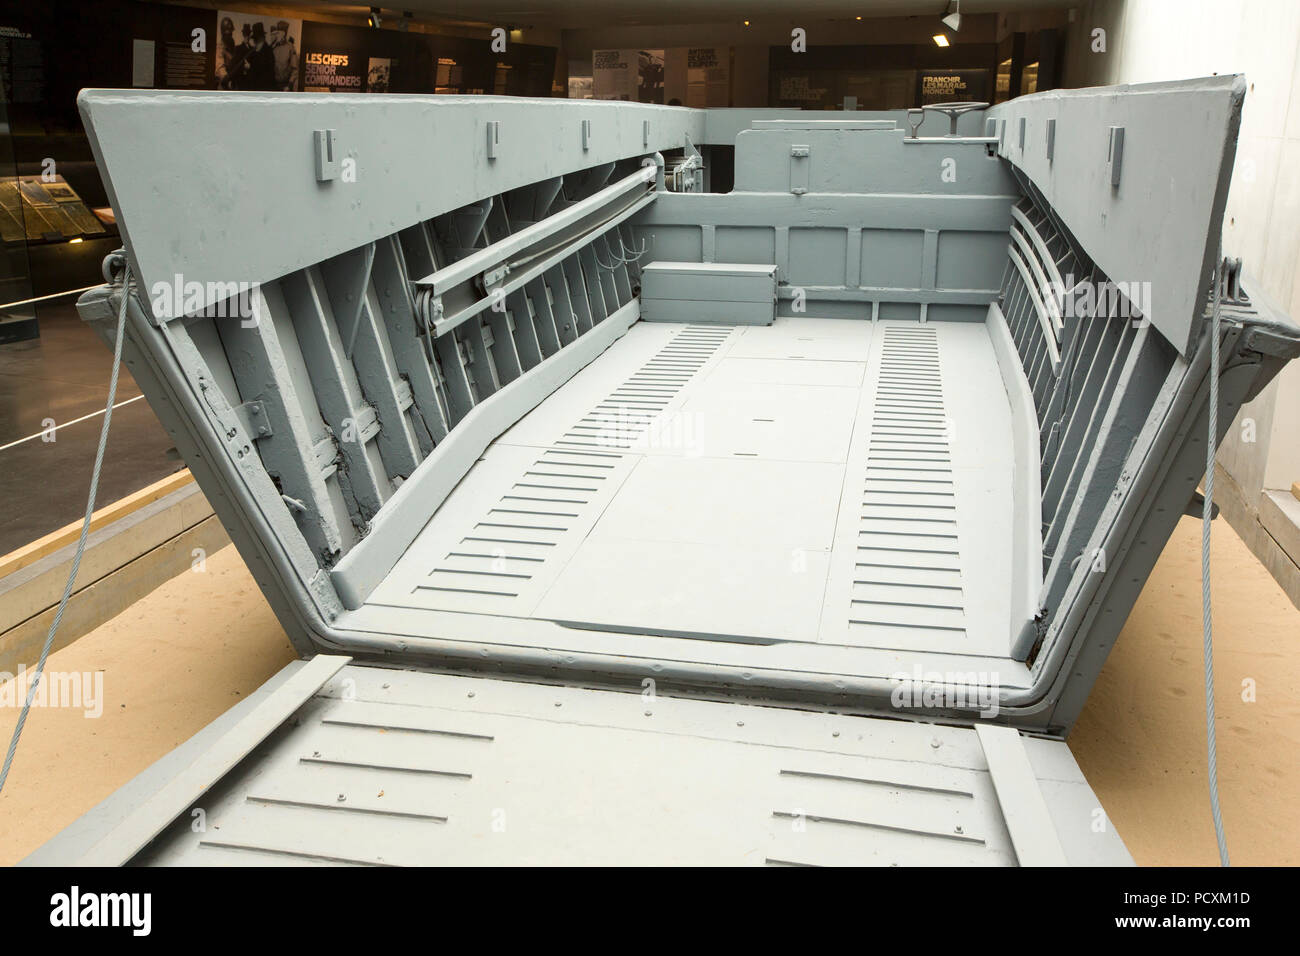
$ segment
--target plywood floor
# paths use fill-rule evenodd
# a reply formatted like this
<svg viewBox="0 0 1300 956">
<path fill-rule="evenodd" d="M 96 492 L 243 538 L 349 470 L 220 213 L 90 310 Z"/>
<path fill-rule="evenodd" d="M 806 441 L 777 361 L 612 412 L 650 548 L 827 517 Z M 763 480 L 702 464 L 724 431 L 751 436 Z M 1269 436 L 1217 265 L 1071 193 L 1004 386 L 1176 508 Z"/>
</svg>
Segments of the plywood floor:
<svg viewBox="0 0 1300 956">
<path fill-rule="evenodd" d="M 36 710 L 31 715 L 9 782 L 0 798 L 0 865 L 12 865 L 268 679 L 295 655 L 233 546 L 210 556 L 203 574 L 184 573 L 50 659 L 51 671 L 103 673 L 104 698 L 97 719 L 74 709 Z M 1200 649 L 1199 520 L 1184 517 L 1154 570 L 1068 742 L 1076 759 L 1137 863 L 1145 865 L 1215 865 L 1217 858 L 1205 787 Z M 1213 545 L 1220 778 L 1226 829 L 1236 865 L 1300 865 L 1300 760 L 1300 707 L 1293 689 L 1300 684 L 1300 613 L 1226 523 L 1216 521 Z M 0 708 L 0 739 L 7 741 L 17 713 L 14 708 Z M 1244 694 L 1247 680 L 1254 682 L 1254 696 Z"/>
<path fill-rule="evenodd" d="M 440 509 L 362 611 L 373 628 L 387 609 L 421 609 L 532 618 L 586 628 L 759 643 L 795 642 L 1001 655 L 1008 650 L 1012 455 L 1011 418 L 993 351 L 982 323 L 866 323 L 795 316 L 763 328 L 641 324 L 494 443 Z"/>
</svg>

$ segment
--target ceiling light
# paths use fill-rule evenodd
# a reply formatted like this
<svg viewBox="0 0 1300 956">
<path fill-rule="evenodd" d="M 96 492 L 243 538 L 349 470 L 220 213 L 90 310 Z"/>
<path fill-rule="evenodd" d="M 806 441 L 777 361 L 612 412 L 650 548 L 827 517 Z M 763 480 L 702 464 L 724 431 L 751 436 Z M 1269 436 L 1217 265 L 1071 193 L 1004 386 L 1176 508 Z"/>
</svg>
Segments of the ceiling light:
<svg viewBox="0 0 1300 956">
<path fill-rule="evenodd" d="M 950 45 L 947 36 L 943 34 L 933 35 L 933 39 L 937 46 L 942 47 L 947 47 Z"/>
<path fill-rule="evenodd" d="M 751 24 L 749 20 L 743 20 L 743 25 L 747 27 Z"/>
<path fill-rule="evenodd" d="M 956 8 L 953 12 L 943 17 L 941 22 L 955 32 L 959 32 L 962 18 L 960 11 L 960 0 L 956 0 L 955 4 Z"/>
</svg>

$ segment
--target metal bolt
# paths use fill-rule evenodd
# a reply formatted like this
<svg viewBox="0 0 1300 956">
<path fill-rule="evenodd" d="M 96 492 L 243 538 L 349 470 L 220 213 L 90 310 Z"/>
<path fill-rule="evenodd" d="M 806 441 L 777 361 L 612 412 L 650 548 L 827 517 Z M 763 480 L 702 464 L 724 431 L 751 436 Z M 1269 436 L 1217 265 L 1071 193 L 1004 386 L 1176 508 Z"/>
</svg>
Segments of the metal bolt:
<svg viewBox="0 0 1300 956">
<path fill-rule="evenodd" d="M 932 748 L 937 749 L 941 746 L 941 742 L 939 738 L 933 737 L 930 744 Z"/>
<path fill-rule="evenodd" d="M 345 802 L 346 798 L 345 794 L 340 793 L 337 798 L 337 802 Z"/>
</svg>

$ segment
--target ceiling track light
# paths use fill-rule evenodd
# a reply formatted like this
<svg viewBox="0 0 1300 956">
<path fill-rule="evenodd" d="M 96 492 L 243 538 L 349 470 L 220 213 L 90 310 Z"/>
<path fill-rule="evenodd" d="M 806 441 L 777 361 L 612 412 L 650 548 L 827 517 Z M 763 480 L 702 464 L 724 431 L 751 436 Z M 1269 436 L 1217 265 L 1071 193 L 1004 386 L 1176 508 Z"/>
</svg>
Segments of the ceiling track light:
<svg viewBox="0 0 1300 956">
<path fill-rule="evenodd" d="M 953 12 L 946 15 L 942 18 L 941 22 L 954 32 L 959 32 L 962 18 L 960 11 L 960 0 L 954 0 L 955 8 Z"/>
<path fill-rule="evenodd" d="M 371 28 L 380 29 L 382 24 L 381 8 L 377 6 L 371 6 L 369 9 L 368 24 Z"/>
</svg>

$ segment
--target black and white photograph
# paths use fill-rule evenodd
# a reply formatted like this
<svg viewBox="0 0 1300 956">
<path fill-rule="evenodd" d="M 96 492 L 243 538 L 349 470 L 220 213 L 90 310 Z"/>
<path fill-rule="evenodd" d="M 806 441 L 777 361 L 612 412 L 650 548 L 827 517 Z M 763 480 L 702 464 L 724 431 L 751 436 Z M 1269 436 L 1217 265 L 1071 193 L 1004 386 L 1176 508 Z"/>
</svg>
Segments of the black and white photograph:
<svg viewBox="0 0 1300 956">
<path fill-rule="evenodd" d="M 373 93 L 386 93 L 391 91 L 392 60 L 388 58 L 381 58 L 371 57 L 368 61 L 368 72 L 365 91 Z"/>
<path fill-rule="evenodd" d="M 221 10 L 217 13 L 218 27 L 214 75 L 218 89 L 238 91 L 296 91 L 299 87 L 299 51 L 301 47 L 302 20 Z"/>
<path fill-rule="evenodd" d="M 1240 948 L 1250 930 L 1282 927 L 1300 853 L 1300 4 L 1292 0 L 416 0 L 397 7 L 312 0 L 13 0 L 0 17 L 0 874 L 15 947 L 44 934 L 238 946 L 387 947 L 389 931 L 425 914 L 531 935 L 573 914 L 619 920 L 620 940 L 667 937 L 681 899 L 698 904 L 718 883 L 674 893 L 584 871 L 857 868 L 844 900 L 806 895 L 727 925 L 823 930 L 839 912 L 861 914 L 858 946 L 1064 949 L 1117 938 Z M 459 869 L 454 885 L 415 890 L 396 869 Z"/>
</svg>

